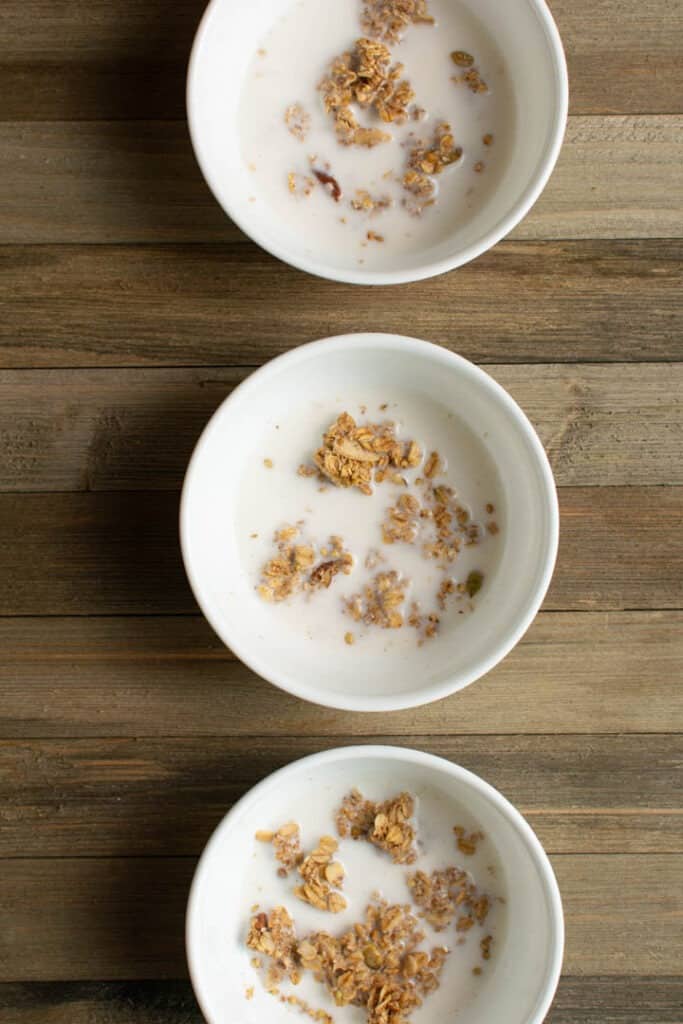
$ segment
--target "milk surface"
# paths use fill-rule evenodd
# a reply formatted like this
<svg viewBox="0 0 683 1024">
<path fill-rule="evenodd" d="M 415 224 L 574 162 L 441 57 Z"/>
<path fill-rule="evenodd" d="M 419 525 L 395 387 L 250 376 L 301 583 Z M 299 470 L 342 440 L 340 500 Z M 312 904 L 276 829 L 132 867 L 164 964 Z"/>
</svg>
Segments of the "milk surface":
<svg viewBox="0 0 683 1024">
<path fill-rule="evenodd" d="M 325 112 L 318 87 L 334 57 L 348 51 L 363 34 L 360 22 L 361 0 L 334 3 L 317 0 L 297 0 L 263 39 L 245 77 L 240 104 L 241 153 L 254 181 L 251 201 L 269 206 L 276 217 L 306 242 L 306 254 L 321 259 L 332 251 L 370 267 L 381 267 L 388 254 L 426 249 L 443 241 L 466 223 L 497 189 L 510 154 L 515 122 L 514 101 L 505 63 L 488 31 L 456 0 L 431 0 L 430 9 L 436 25 L 410 25 L 400 43 L 390 45 L 393 62 L 401 62 L 416 95 L 413 102 L 427 111 L 426 120 L 384 125 L 372 112 L 355 110 L 362 125 L 381 127 L 392 134 L 392 140 L 370 148 L 340 145 L 335 136 L 333 119 Z M 401 204 L 406 195 L 399 182 L 407 166 L 411 132 L 426 141 L 432 137 L 434 126 L 443 119 L 451 123 L 456 145 L 463 147 L 463 157 L 434 178 L 438 191 L 435 206 L 427 207 L 420 216 L 411 215 Z M 318 184 L 307 198 L 289 193 L 288 173 L 311 175 L 311 157 L 316 168 L 327 168 L 343 188 L 342 200 L 334 202 L 327 189 Z M 463 73 L 449 58 L 454 49 L 470 53 L 490 91 L 474 95 L 462 81 L 455 85 L 451 78 Z M 291 136 L 283 119 L 287 106 L 299 102 L 311 117 L 311 127 L 304 142 Z M 373 196 L 387 196 L 393 201 L 391 208 L 370 214 L 354 210 L 349 204 L 359 190 L 367 190 Z M 383 242 L 367 240 L 368 230 L 382 236 Z M 493 144 L 484 145 L 483 136 L 493 135 Z M 485 167 L 479 174 L 474 168 L 481 161 Z"/>
<path fill-rule="evenodd" d="M 337 574 L 329 588 L 297 594 L 277 604 L 263 604 L 266 614 L 281 625 L 286 623 L 293 644 L 304 641 L 323 666 L 330 656 L 361 658 L 417 649 L 418 635 L 414 628 L 387 629 L 355 622 L 344 610 L 344 600 L 355 594 L 379 571 L 395 570 L 411 580 L 405 608 L 417 600 L 422 614 L 437 612 L 441 620 L 439 635 L 425 642 L 424 651 L 447 641 L 454 631 L 466 629 L 471 616 L 476 614 L 477 598 L 449 596 L 446 611 L 438 610 L 435 595 L 444 576 L 434 560 L 425 559 L 419 542 L 382 544 L 381 525 L 386 511 L 407 489 L 387 482 L 375 484 L 372 496 L 296 474 L 301 463 L 310 463 L 325 431 L 341 412 L 348 411 L 358 423 L 390 420 L 396 424 L 398 438 L 416 440 L 426 457 L 433 449 L 439 452 L 447 469 L 432 482 L 453 486 L 462 504 L 470 510 L 472 521 L 482 524 L 494 519 L 501 533 L 487 536 L 480 544 L 463 547 L 446 575 L 462 583 L 473 569 L 484 574 L 481 596 L 494 584 L 505 528 L 505 512 L 497 470 L 486 449 L 484 438 L 455 414 L 423 394 L 404 392 L 392 395 L 359 389 L 352 395 L 331 395 L 303 399 L 289 418 L 263 427 L 260 456 L 252 460 L 242 479 L 236 525 L 244 568 L 256 589 L 264 565 L 275 552 L 273 533 L 284 525 L 303 521 L 300 541 L 325 545 L 331 535 L 339 535 L 356 560 L 351 575 Z M 384 558 L 371 570 L 364 565 L 368 551 L 377 550 Z M 423 474 L 420 467 L 400 472 L 410 483 Z M 344 636 L 347 631 L 354 633 L 355 645 L 345 648 Z M 495 506 L 495 513 L 486 514 L 486 504 Z M 272 469 L 263 464 L 265 459 L 272 461 Z"/>
<path fill-rule="evenodd" d="M 482 893 L 491 897 L 491 908 L 483 925 L 474 925 L 459 944 L 454 922 L 441 932 L 435 932 L 426 922 L 420 921 L 426 936 L 422 949 L 444 946 L 451 950 L 442 972 L 440 988 L 425 998 L 423 1006 L 411 1015 L 412 1024 L 440 1024 L 457 1019 L 457 1012 L 473 1001 L 488 975 L 496 969 L 496 957 L 505 944 L 507 931 L 505 872 L 497 850 L 489 836 L 480 841 L 474 856 L 465 856 L 457 850 L 452 829 L 457 823 L 469 832 L 477 830 L 478 822 L 447 791 L 423 784 L 410 790 L 415 798 L 419 857 L 414 865 L 394 865 L 389 856 L 363 840 L 340 839 L 336 859 L 342 862 L 346 871 L 343 889 L 348 909 L 335 915 L 315 909 L 292 895 L 298 876 L 295 870 L 285 879 L 278 878 L 273 846 L 256 841 L 244 885 L 243 933 L 246 938 L 253 903 L 266 912 L 279 905 L 285 906 L 294 920 L 298 937 L 312 931 L 324 930 L 337 935 L 364 918 L 365 908 L 376 891 L 390 903 L 410 904 L 416 917 L 420 909 L 412 905 L 406 879 L 408 873 L 419 869 L 426 872 L 454 865 L 467 869 Z M 397 796 L 396 787 L 389 781 L 367 785 L 351 776 L 334 784 L 311 788 L 295 807 L 284 798 L 282 814 L 261 824 L 264 829 L 274 830 L 289 820 L 300 824 L 302 848 L 309 853 L 323 834 L 336 835 L 335 812 L 347 792 L 357 783 L 366 797 L 377 801 Z M 306 971 L 297 987 L 285 981 L 280 987 L 284 994 L 294 993 L 315 1008 L 328 1011 L 337 1024 L 366 1024 L 367 1010 L 351 1006 L 337 1007 L 325 988 Z M 253 985 L 264 1012 L 279 1005 L 262 989 L 262 973 L 253 969 L 249 963 L 252 953 L 245 949 L 245 978 Z M 491 960 L 483 962 L 479 942 L 486 935 L 492 935 Z M 471 971 L 479 966 L 483 973 L 477 977 Z M 290 1011 L 294 1019 L 300 1018 L 296 1010 Z"/>
</svg>

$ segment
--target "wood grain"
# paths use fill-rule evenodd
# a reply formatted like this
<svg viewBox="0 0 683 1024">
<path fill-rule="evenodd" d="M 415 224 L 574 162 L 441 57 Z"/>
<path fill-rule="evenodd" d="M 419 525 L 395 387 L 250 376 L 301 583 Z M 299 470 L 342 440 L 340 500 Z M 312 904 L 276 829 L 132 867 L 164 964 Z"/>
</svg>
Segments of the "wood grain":
<svg viewBox="0 0 683 1024">
<path fill-rule="evenodd" d="M 0 615 L 181 614 L 197 610 L 182 568 L 177 535 L 178 497 L 175 492 L 140 492 L 0 494 L 0 578 L 4 579 L 0 599 Z M 683 488 L 616 487 L 584 488 L 566 487 L 559 492 L 562 527 L 558 565 L 544 606 L 547 610 L 676 609 L 683 605 L 683 547 L 673 542 L 683 509 Z M 637 541 L 637 572 L 634 568 L 634 537 Z"/>
<path fill-rule="evenodd" d="M 196 1004 L 189 981 L 166 981 L 5 983 L 0 985 L 0 1024 L 138 1024 L 205 1024 Z M 680 1006 L 683 999 L 683 982 L 676 977 L 567 976 L 563 975 L 552 1007 L 545 1024 L 680 1024 Z"/>
<path fill-rule="evenodd" d="M 208 192 L 192 155 L 185 125 L 180 122 L 97 122 L 0 122 L 0 180 L 5 202 L 0 243 L 227 242 L 242 237 Z M 671 201 L 683 188 L 683 162 L 679 151 L 683 116 L 632 116 L 571 118 L 559 163 L 541 199 L 511 237 L 520 240 L 603 238 L 680 238 L 683 234 L 683 209 Z"/>
<path fill-rule="evenodd" d="M 5 859 L 0 874 L 0 981 L 174 978 L 184 976 L 183 920 L 188 889 L 195 864 L 194 858 L 152 858 Z M 682 855 L 650 854 L 644 856 L 559 854 L 551 858 L 563 896 L 567 936 L 564 969 L 570 975 L 672 975 L 679 967 L 677 942 L 681 940 L 681 890 L 678 884 L 683 862 Z M 666 929 L 666 942 L 662 942 L 662 929 Z"/>
<path fill-rule="evenodd" d="M 206 369 L 119 370 L 0 371 L 0 491 L 71 491 L 176 489 L 180 487 L 192 448 L 207 419 L 247 371 L 211 367 Z M 547 449 L 558 485 L 585 485 L 683 484 L 683 363 L 604 366 L 583 365 L 491 366 L 489 373 L 515 396 L 532 420 Z"/>
<path fill-rule="evenodd" d="M 255 365 L 300 343 L 331 334 L 373 329 L 418 334 L 481 363 L 652 361 L 683 358 L 683 243 L 679 240 L 641 240 L 633 241 L 505 242 L 456 272 L 412 285 L 367 289 L 320 280 L 291 269 L 249 242 L 220 245 L 71 246 L 0 246 L 0 367 L 167 365 Z"/>
<path fill-rule="evenodd" d="M 177 0 L 172 4 L 149 0 L 144 5 L 132 0 L 72 2 L 63 7 L 37 0 L 4 0 L 0 32 L 0 120 L 62 119 L 177 118 L 184 116 L 184 82 L 187 58 L 196 25 L 205 5 L 204 0 Z M 574 113 L 664 113 L 682 109 L 675 101 L 683 95 L 682 58 L 683 19 L 679 5 L 663 0 L 650 0 L 637 6 L 615 0 L 553 0 L 551 6 L 562 36 L 567 55 L 571 85 L 571 108 Z"/>
<path fill-rule="evenodd" d="M 354 737 L 248 737 L 4 741 L 0 743 L 0 803 L 2 810 L 0 857 L 153 856 L 199 855 L 208 836 L 232 804 L 259 780 L 296 758 L 335 746 L 354 745 Z M 415 735 L 376 737 L 383 743 L 413 746 L 449 759 L 482 776 L 507 796 L 529 820 L 548 853 L 683 853 L 680 788 L 683 736 L 481 736 L 437 738 Z"/>
<path fill-rule="evenodd" d="M 429 736 L 556 733 L 664 733 L 683 730 L 680 666 L 683 661 L 683 612 L 549 613 L 541 613 L 519 645 L 483 680 L 451 698 L 409 711 L 376 715 L 342 712 L 296 700 L 261 680 L 233 658 L 201 617 L 0 619 L 0 689 L 0 737 L 44 737 L 225 736 L 348 736 L 373 738 L 380 732 L 407 737 L 420 734 Z"/>
</svg>

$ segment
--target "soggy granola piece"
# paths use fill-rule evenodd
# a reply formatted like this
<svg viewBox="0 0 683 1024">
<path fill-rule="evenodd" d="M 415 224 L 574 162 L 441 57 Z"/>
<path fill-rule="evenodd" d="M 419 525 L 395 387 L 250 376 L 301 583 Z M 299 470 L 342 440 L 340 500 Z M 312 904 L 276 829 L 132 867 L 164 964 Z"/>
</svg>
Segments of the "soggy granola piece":
<svg viewBox="0 0 683 1024">
<path fill-rule="evenodd" d="M 363 212 L 374 215 L 392 206 L 392 201 L 390 197 L 385 195 L 374 197 L 366 190 L 362 189 L 357 189 L 354 197 L 350 202 L 351 207 L 356 211 Z"/>
<path fill-rule="evenodd" d="M 483 924 L 491 907 L 489 897 L 481 893 L 468 873 L 460 868 L 452 866 L 447 868 L 434 870 L 431 874 L 418 870 L 408 876 L 407 881 L 414 903 L 422 909 L 422 916 L 437 931 L 441 931 L 448 927 L 457 915 L 456 930 L 462 932 L 469 930 L 475 923 Z"/>
<path fill-rule="evenodd" d="M 338 847 L 337 841 L 332 836 L 323 836 L 314 850 L 303 859 L 298 869 L 303 882 L 294 889 L 295 896 L 320 910 L 337 913 L 346 908 L 346 900 L 337 890 L 342 887 L 345 873 L 342 864 L 332 858 Z"/>
<path fill-rule="evenodd" d="M 265 564 L 262 570 L 261 582 L 257 590 L 262 599 L 269 602 L 280 602 L 301 591 L 309 592 L 329 587 L 337 573 L 350 574 L 353 564 L 353 557 L 343 546 L 341 538 L 331 536 L 328 547 L 324 549 L 327 553 L 324 560 L 316 564 L 315 548 L 311 545 L 293 543 L 299 533 L 299 527 L 288 525 L 276 532 L 275 538 L 278 553 Z"/>
<path fill-rule="evenodd" d="M 400 629 L 404 623 L 402 610 L 406 597 L 406 592 L 409 582 L 393 569 L 375 575 L 360 593 L 354 595 L 345 601 L 345 609 L 356 622 L 362 622 L 367 625 L 375 625 L 385 629 Z"/>
<path fill-rule="evenodd" d="M 302 197 L 309 197 L 315 186 L 315 180 L 309 176 L 296 172 L 288 172 L 288 189 L 291 195 Z"/>
<path fill-rule="evenodd" d="M 493 941 L 493 936 L 489 935 L 481 939 L 480 944 L 481 953 L 484 960 L 489 960 L 491 955 L 490 948 Z"/>
<path fill-rule="evenodd" d="M 402 442 L 396 438 L 394 425 L 390 423 L 357 425 L 350 413 L 343 412 L 324 434 L 322 446 L 315 452 L 313 460 L 319 471 L 336 485 L 343 487 L 355 487 L 368 495 L 372 493 L 373 473 L 375 469 L 386 470 L 390 465 L 399 468 L 408 468 L 417 465 L 421 457 L 420 449 L 414 441 Z"/>
<path fill-rule="evenodd" d="M 419 524 L 420 502 L 411 494 L 403 494 L 398 499 L 395 506 L 390 507 L 387 511 L 382 526 L 382 538 L 384 543 L 389 544 L 400 542 L 411 544 L 416 540 Z"/>
<path fill-rule="evenodd" d="M 311 122 L 311 118 L 300 103 L 293 103 L 285 109 L 284 120 L 288 130 L 294 137 L 300 141 L 304 142 L 310 128 Z"/>
<path fill-rule="evenodd" d="M 474 57 L 466 51 L 460 50 L 456 50 L 451 53 L 451 59 L 453 63 L 460 67 L 467 68 L 471 67 L 474 63 Z"/>
<path fill-rule="evenodd" d="M 448 166 L 458 161 L 462 155 L 462 148 L 455 145 L 452 129 L 449 123 L 444 120 L 436 124 L 431 143 L 418 142 L 410 151 L 409 166 L 428 175 L 438 175 Z"/>
<path fill-rule="evenodd" d="M 412 24 L 434 24 L 434 19 L 429 13 L 427 0 L 366 0 L 361 17 L 362 28 L 371 38 L 379 39 L 392 44 L 399 42 L 407 28 Z"/>
<path fill-rule="evenodd" d="M 380 243 L 384 242 L 384 236 L 381 235 L 369 229 L 366 236 L 369 241 L 374 241 Z"/>
<path fill-rule="evenodd" d="M 479 842 L 484 839 L 484 834 L 480 831 L 475 831 L 468 834 L 464 827 L 457 825 L 452 828 L 456 838 L 456 843 L 458 850 L 467 856 L 471 856 L 475 854 Z"/>
<path fill-rule="evenodd" d="M 294 985 L 298 983 L 301 977 L 296 950 L 297 940 L 293 921 L 285 907 L 275 907 L 269 914 L 261 911 L 252 917 L 246 943 L 249 948 L 270 958 L 270 964 L 266 984 L 271 989 L 287 976 Z"/>
<path fill-rule="evenodd" d="M 425 938 L 417 919 L 408 906 L 388 903 L 378 899 L 368 905 L 364 919 L 338 937 L 322 932 L 313 933 L 299 943 L 298 954 L 303 968 L 311 971 L 316 979 L 326 985 L 338 1006 L 351 1005 L 366 1008 L 371 1024 L 404 1024 L 412 1010 L 420 1005 L 423 997 L 436 989 L 447 952 L 443 947 L 437 947 L 428 952 L 418 948 Z"/>
<path fill-rule="evenodd" d="M 464 83 L 474 94 L 483 94 L 488 92 L 488 86 L 481 76 L 477 67 L 470 67 L 460 76 L 453 77 L 454 83 Z"/>
<path fill-rule="evenodd" d="M 417 603 L 413 601 L 408 619 L 408 624 L 418 632 L 418 646 L 422 646 L 426 641 L 435 637 L 438 633 L 440 625 L 440 617 L 435 613 L 422 614 Z"/>
<path fill-rule="evenodd" d="M 415 846 L 416 836 L 415 827 L 411 821 L 414 811 L 414 800 L 409 793 L 403 792 L 391 799 L 378 803 L 366 799 L 355 787 L 344 799 L 336 815 L 337 830 L 340 836 L 366 840 L 389 853 L 394 863 L 413 863 L 418 855 Z"/>
<path fill-rule="evenodd" d="M 424 474 L 427 479 L 431 479 L 442 472 L 442 461 L 438 451 L 433 451 L 429 456 L 424 467 Z"/>
<path fill-rule="evenodd" d="M 274 848 L 276 859 L 281 866 L 278 874 L 285 876 L 300 863 L 303 857 L 300 841 L 300 829 L 298 823 L 290 822 L 282 826 L 275 832 L 263 830 L 257 831 L 255 837 L 258 841 L 271 843 Z"/>
<path fill-rule="evenodd" d="M 381 42 L 368 38 L 361 38 L 356 41 L 353 51 L 344 53 L 333 60 L 327 75 L 319 85 L 325 109 L 334 119 L 337 138 L 342 144 L 371 147 L 391 140 L 391 135 L 377 128 L 360 125 L 351 104 L 374 111 L 382 122 L 402 124 L 408 117 L 408 107 L 415 96 L 410 83 L 402 77 L 403 65 L 391 63 L 391 53 Z"/>
</svg>

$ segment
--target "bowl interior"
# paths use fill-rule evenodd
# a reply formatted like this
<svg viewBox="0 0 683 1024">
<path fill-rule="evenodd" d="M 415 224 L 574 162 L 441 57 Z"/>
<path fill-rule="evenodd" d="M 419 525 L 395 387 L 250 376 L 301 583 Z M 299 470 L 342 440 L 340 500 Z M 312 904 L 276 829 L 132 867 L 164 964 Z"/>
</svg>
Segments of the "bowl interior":
<svg viewBox="0 0 683 1024">
<path fill-rule="evenodd" d="M 551 474 L 540 443 L 525 417 L 509 396 L 482 370 L 442 349 L 424 342 L 387 335 L 359 335 L 328 340 L 297 349 L 256 372 L 218 409 L 199 441 L 186 476 L 181 511 L 181 537 L 186 568 L 198 602 L 219 636 L 257 673 L 287 690 L 314 702 L 360 710 L 377 710 L 415 705 L 443 696 L 479 677 L 503 657 L 529 624 L 548 586 L 557 542 L 557 505 Z M 406 630 L 388 631 L 380 646 L 348 647 L 338 641 L 352 623 L 340 615 L 336 635 L 303 635 L 282 606 L 265 603 L 257 594 L 258 569 L 265 559 L 249 561 L 249 544 L 261 544 L 270 556 L 272 531 L 299 516 L 287 517 L 278 480 L 296 479 L 297 466 L 310 454 L 321 432 L 342 410 L 355 408 L 375 394 L 408 397 L 428 410 L 437 405 L 453 412 L 453 446 L 470 444 L 474 473 L 481 462 L 495 480 L 501 531 L 496 539 L 496 558 L 474 613 L 456 621 L 458 626 L 419 648 Z M 244 479 L 251 465 L 261 466 L 274 432 L 288 422 L 309 418 L 312 411 L 320 417 L 318 433 L 295 439 L 267 478 L 268 491 L 259 512 L 264 526 L 260 540 L 247 540 L 251 523 L 244 518 Z M 322 497 L 338 504 L 341 534 L 366 515 L 366 497 L 356 490 L 333 490 Z M 332 589 L 324 594 L 338 600 Z"/>
<path fill-rule="evenodd" d="M 338 933 L 360 918 L 373 889 L 379 889 L 389 901 L 406 902 L 405 868 L 394 864 L 368 844 L 342 840 L 338 855 L 345 866 L 348 909 L 333 918 L 305 905 L 291 894 L 292 880 L 277 880 L 271 848 L 254 840 L 256 829 L 273 829 L 292 819 L 301 825 L 303 847 L 309 850 L 323 833 L 335 834 L 333 812 L 353 784 L 370 799 L 386 799 L 405 789 L 417 798 L 418 829 L 423 849 L 416 866 L 427 871 L 464 862 L 480 888 L 494 899 L 496 917 L 473 929 L 466 944 L 454 950 L 439 989 L 413 1017 L 415 1024 L 493 1024 L 534 1024 L 541 1021 L 554 992 L 562 954 L 562 918 L 555 882 L 546 858 L 528 826 L 499 793 L 468 772 L 438 758 L 395 748 L 345 748 L 306 758 L 275 774 L 253 790 L 219 826 L 200 861 L 190 899 L 187 924 L 188 955 L 194 987 L 209 1024 L 258 1024 L 265 1019 L 281 1024 L 292 1021 L 292 1010 L 283 1007 L 263 989 L 244 944 L 252 904 L 267 912 L 275 905 L 285 905 L 294 918 L 299 935 L 322 928 Z M 307 978 L 296 991 L 314 1007 L 328 1010 L 339 1024 L 361 1024 L 366 1017 L 361 1009 L 333 1007 L 322 987 Z M 454 823 L 485 832 L 474 858 L 465 858 L 456 851 L 452 830 Z M 485 963 L 481 977 L 472 977 L 470 961 L 480 963 L 478 949 L 481 936 L 488 932 L 494 935 L 491 960 Z M 436 941 L 454 947 L 449 929 L 438 936 Z M 252 1001 L 244 999 L 247 988 L 255 988 Z"/>
<path fill-rule="evenodd" d="M 230 0 L 212 0 L 196 38 L 188 79 L 188 113 L 193 143 L 201 168 L 218 201 L 238 225 L 269 251 L 303 269 L 338 279 L 383 283 L 427 276 L 471 259 L 511 230 L 537 196 L 554 162 L 564 128 L 566 101 L 566 76 L 557 34 L 544 0 L 451 0 L 484 25 L 509 69 L 508 82 L 512 93 L 515 127 L 502 178 L 471 217 L 451 227 L 430 246 L 401 252 L 382 246 L 381 261 L 368 268 L 359 267 L 357 258 L 348 253 L 311 249 L 310 241 L 296 226 L 273 217 L 267 204 L 249 202 L 254 186 L 240 150 L 239 111 L 241 88 L 249 63 L 268 30 L 291 5 L 293 0 L 257 0 L 237 5 Z"/>
</svg>

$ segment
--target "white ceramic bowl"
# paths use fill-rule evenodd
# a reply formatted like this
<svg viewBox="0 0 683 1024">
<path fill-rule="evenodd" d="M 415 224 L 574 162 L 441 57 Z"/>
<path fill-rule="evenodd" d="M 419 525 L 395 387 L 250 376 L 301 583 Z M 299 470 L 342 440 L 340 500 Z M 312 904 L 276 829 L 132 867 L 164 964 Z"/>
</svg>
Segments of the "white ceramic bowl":
<svg viewBox="0 0 683 1024">
<path fill-rule="evenodd" d="M 457 0 L 475 13 L 507 59 L 514 96 L 517 129 L 507 168 L 499 188 L 471 218 L 433 246 L 395 255 L 385 246 L 386 260 L 379 269 L 361 267 L 354 255 L 330 252 L 324 260 L 310 256 L 303 235 L 276 220 L 267 206 L 249 201 L 254 186 L 240 151 L 238 115 L 241 86 L 249 63 L 264 35 L 294 0 L 256 0 L 238 5 L 232 0 L 211 0 L 199 27 L 190 59 L 187 88 L 187 109 L 191 137 L 198 163 L 215 197 L 232 220 L 257 243 L 277 257 L 305 271 L 335 280 L 366 284 L 389 284 L 423 279 L 456 268 L 486 251 L 514 228 L 537 200 L 555 165 L 565 129 L 568 101 L 568 86 L 565 60 L 558 32 L 545 0 Z"/>
<path fill-rule="evenodd" d="M 360 334 L 327 339 L 294 349 L 251 374 L 219 407 L 199 439 L 187 471 L 181 500 L 180 533 L 185 568 L 197 601 L 215 631 L 242 661 L 264 678 L 299 697 L 328 706 L 361 711 L 383 711 L 419 705 L 449 695 L 486 673 L 510 651 L 532 622 L 550 583 L 558 544 L 558 506 L 551 469 L 534 429 L 513 399 L 482 369 L 436 345 L 395 335 Z M 369 392 L 381 390 L 390 399 L 414 396 L 430 407 L 438 403 L 454 417 L 452 430 L 470 434 L 496 475 L 501 529 L 496 569 L 478 596 L 476 611 L 460 625 L 420 648 L 414 643 L 372 656 L 361 647 L 318 650 L 279 613 L 280 607 L 262 601 L 255 592 L 256 579 L 246 571 L 242 526 L 238 528 L 243 479 L 248 466 L 262 462 L 276 423 L 309 415 L 307 406 L 320 396 L 331 396 L 320 412 L 323 429 L 344 408 L 356 409 Z M 363 515 L 365 498 L 356 490 L 327 492 L 345 517 Z M 286 517 L 278 506 L 277 483 L 273 477 L 267 530 L 275 531 Z M 309 452 L 293 451 L 292 477 Z"/>
<path fill-rule="evenodd" d="M 405 789 L 417 797 L 418 832 L 424 839 L 424 858 L 415 865 L 429 870 L 464 861 L 455 848 L 451 830 L 454 822 L 481 828 L 485 835 L 475 858 L 466 861 L 481 889 L 506 900 L 499 928 L 493 927 L 493 954 L 480 979 L 468 981 L 474 992 L 464 1006 L 463 981 L 444 971 L 441 988 L 413 1017 L 415 1024 L 541 1024 L 553 998 L 562 965 L 564 928 L 561 901 L 553 871 L 540 843 L 522 816 L 503 796 L 476 775 L 444 759 L 415 750 L 378 746 L 337 748 L 299 760 L 269 776 L 246 794 L 217 827 L 200 860 L 190 892 L 186 924 L 187 955 L 194 991 L 208 1024 L 289 1024 L 297 1018 L 261 988 L 244 943 L 252 903 L 265 910 L 284 902 L 303 931 L 319 927 L 341 932 L 357 919 L 372 888 L 380 888 L 390 900 L 406 901 L 404 871 L 365 843 L 343 842 L 338 855 L 347 868 L 346 890 L 350 910 L 334 918 L 307 907 L 290 894 L 291 884 L 277 880 L 272 852 L 254 840 L 255 830 L 276 828 L 290 819 L 300 823 L 304 848 L 311 848 L 321 834 L 334 831 L 333 811 L 354 784 L 371 799 L 385 799 Z M 349 1008 L 333 1015 L 341 1024 L 364 1021 L 363 1013 Z M 313 1006 L 327 1008 L 318 985 L 302 993 Z M 484 867 L 490 860 L 498 863 L 494 879 Z M 454 944 L 449 930 L 438 935 L 442 942 Z M 431 847 L 443 843 L 436 860 L 430 858 Z M 245 989 L 254 986 L 254 1000 L 245 1000 Z M 465 947 L 452 953 L 454 960 L 465 953 Z"/>
</svg>

